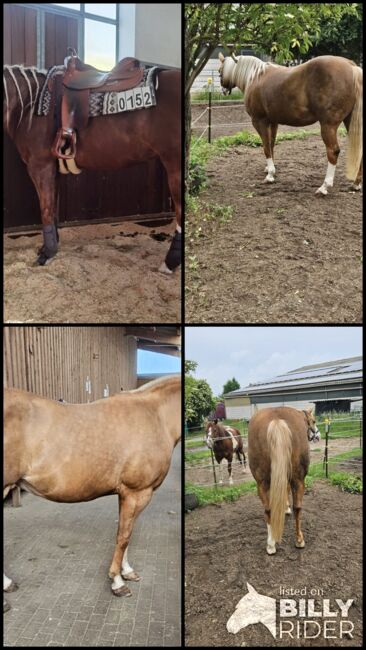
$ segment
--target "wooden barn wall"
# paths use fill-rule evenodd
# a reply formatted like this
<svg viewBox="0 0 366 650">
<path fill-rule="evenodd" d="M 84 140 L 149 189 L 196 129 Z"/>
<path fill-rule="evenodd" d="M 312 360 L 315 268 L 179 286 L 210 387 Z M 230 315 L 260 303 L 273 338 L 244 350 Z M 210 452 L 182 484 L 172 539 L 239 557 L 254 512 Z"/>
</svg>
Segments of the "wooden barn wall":
<svg viewBox="0 0 366 650">
<path fill-rule="evenodd" d="M 19 388 L 54 399 L 61 399 L 73 403 L 80 403 L 102 398 L 104 388 L 108 383 L 110 395 L 137 387 L 137 348 L 136 341 L 133 337 L 126 335 L 126 327 L 81 327 L 59 326 L 55 327 L 41 326 L 28 327 L 13 326 L 4 328 L 4 382 L 6 386 Z M 84 387 L 88 376 L 91 381 L 91 396 L 87 395 Z"/>
</svg>

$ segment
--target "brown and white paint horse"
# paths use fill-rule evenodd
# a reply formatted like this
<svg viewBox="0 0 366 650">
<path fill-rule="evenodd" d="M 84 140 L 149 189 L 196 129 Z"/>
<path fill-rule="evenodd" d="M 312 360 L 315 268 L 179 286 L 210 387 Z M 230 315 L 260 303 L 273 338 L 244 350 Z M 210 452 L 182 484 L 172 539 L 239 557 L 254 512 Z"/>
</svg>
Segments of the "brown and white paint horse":
<svg viewBox="0 0 366 650">
<path fill-rule="evenodd" d="M 17 389 L 5 389 L 4 404 L 4 471 L 3 492 L 4 498 L 14 486 L 20 486 L 36 495 L 52 501 L 73 503 L 93 500 L 104 495 L 117 494 L 119 503 L 119 522 L 115 550 L 108 574 L 112 581 L 112 592 L 117 596 L 130 596 L 131 592 L 123 580 L 137 581 L 141 579 L 128 562 L 127 551 L 136 517 L 149 503 L 155 490 L 161 485 L 169 470 L 173 450 L 181 436 L 181 376 L 159 378 L 139 388 L 87 404 L 64 404 Z M 14 581 L 4 575 L 4 591 L 14 590 Z"/>
<path fill-rule="evenodd" d="M 305 486 L 305 477 L 307 473 L 310 461 L 309 450 L 309 441 L 319 441 L 320 435 L 312 410 L 300 411 L 290 407 L 277 407 L 260 409 L 250 420 L 248 431 L 248 442 L 249 464 L 252 473 L 257 483 L 258 493 L 265 509 L 265 518 L 267 525 L 268 536 L 267 541 L 267 554 L 276 554 L 276 543 L 281 540 L 284 527 L 285 515 L 291 513 L 288 499 L 290 490 L 292 491 L 296 530 L 296 547 L 301 548 L 305 546 L 304 538 L 301 528 L 301 514 L 302 502 Z"/>
<path fill-rule="evenodd" d="M 275 181 L 274 149 L 278 125 L 305 126 L 320 121 L 321 135 L 326 148 L 328 164 L 325 180 L 315 193 L 325 196 L 333 183 L 340 148 L 337 139 L 337 129 L 343 121 L 348 133 L 347 170 L 347 178 L 353 181 L 353 190 L 360 190 L 362 174 L 362 71 L 353 61 L 337 56 L 319 56 L 303 64 L 293 67 L 287 67 L 262 61 L 254 56 L 224 57 L 220 52 L 219 57 L 221 64 L 219 70 L 223 92 L 231 92 L 232 88 L 237 87 L 243 92 L 246 109 L 252 120 L 252 124 L 261 137 L 267 162 L 265 182 L 271 183 Z"/>
<path fill-rule="evenodd" d="M 213 452 L 216 460 L 219 465 L 220 479 L 219 483 L 223 485 L 221 460 L 226 459 L 228 464 L 229 484 L 233 485 L 232 472 L 232 461 L 235 454 L 242 468 L 242 472 L 245 473 L 246 459 L 243 446 L 243 440 L 239 430 L 233 427 L 220 424 L 216 418 L 215 420 L 206 422 L 206 444 Z"/>
</svg>

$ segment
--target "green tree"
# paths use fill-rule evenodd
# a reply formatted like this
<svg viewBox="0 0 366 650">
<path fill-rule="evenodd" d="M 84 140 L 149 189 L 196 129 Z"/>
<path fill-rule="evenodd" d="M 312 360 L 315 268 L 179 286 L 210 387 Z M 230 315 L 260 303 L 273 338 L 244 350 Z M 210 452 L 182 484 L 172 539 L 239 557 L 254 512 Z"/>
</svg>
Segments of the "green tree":
<svg viewBox="0 0 366 650">
<path fill-rule="evenodd" d="M 276 62 L 280 63 L 294 58 L 294 54 L 305 53 L 320 37 L 322 21 L 330 20 L 340 21 L 344 14 L 357 14 L 357 3 L 238 3 L 186 3 L 185 8 L 185 60 L 184 64 L 185 76 L 185 178 L 187 183 L 191 134 L 191 114 L 190 91 L 194 81 L 206 64 L 217 46 L 227 46 L 229 52 L 240 46 L 250 46 L 271 56 Z"/>
<path fill-rule="evenodd" d="M 315 44 L 310 47 L 306 55 L 303 59 L 307 59 L 322 55 L 327 55 L 343 56 L 352 60 L 358 64 L 362 63 L 362 23 L 363 9 L 362 4 L 358 3 L 356 8 L 356 12 L 344 14 L 339 21 L 336 17 L 330 16 L 320 22 L 320 35 Z"/>
<path fill-rule="evenodd" d="M 198 365 L 197 362 L 185 360 L 185 416 L 188 427 L 198 426 L 202 423 L 202 419 L 215 407 L 215 401 L 212 391 L 207 381 L 203 379 L 196 379 L 190 374 L 195 371 Z"/>
<path fill-rule="evenodd" d="M 222 393 L 224 395 L 230 392 L 235 390 L 240 389 L 240 385 L 238 381 L 233 377 L 233 378 L 229 380 L 224 384 Z"/>
</svg>

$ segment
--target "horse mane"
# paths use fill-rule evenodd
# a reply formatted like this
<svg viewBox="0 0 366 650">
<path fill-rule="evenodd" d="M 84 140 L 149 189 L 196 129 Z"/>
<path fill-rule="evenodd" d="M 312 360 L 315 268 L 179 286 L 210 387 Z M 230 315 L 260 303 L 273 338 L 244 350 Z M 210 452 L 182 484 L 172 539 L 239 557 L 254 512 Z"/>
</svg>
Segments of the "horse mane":
<svg viewBox="0 0 366 650">
<path fill-rule="evenodd" d="M 235 84 L 244 94 L 244 100 L 245 98 L 246 92 L 252 82 L 259 78 L 263 73 L 269 64 L 260 60 L 259 58 L 252 56 L 245 56 L 243 55 L 238 57 L 235 67 L 232 68 L 231 75 L 232 80 Z"/>
<path fill-rule="evenodd" d="M 23 117 L 24 110 L 30 106 L 28 131 L 30 130 L 37 99 L 40 91 L 40 84 L 37 75 L 45 76 L 47 71 L 39 70 L 35 66 L 27 67 L 22 64 L 16 65 L 6 65 L 3 66 L 3 77 L 4 91 L 6 102 L 6 117 L 8 130 L 10 126 L 10 111 L 9 102 L 8 81 L 5 74 L 6 70 L 11 78 L 14 84 L 21 108 L 21 111 L 16 130 L 19 126 Z M 26 106 L 17 80 L 16 72 L 18 72 L 26 81 L 29 93 L 30 102 Z M 30 78 L 35 82 L 35 94 L 33 98 L 32 86 Z"/>
</svg>

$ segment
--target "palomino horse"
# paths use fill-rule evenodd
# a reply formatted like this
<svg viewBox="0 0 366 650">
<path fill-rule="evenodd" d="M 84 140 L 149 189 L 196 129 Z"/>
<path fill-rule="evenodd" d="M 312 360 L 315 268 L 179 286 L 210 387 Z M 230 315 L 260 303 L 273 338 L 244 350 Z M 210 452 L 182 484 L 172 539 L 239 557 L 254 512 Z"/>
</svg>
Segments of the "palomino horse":
<svg viewBox="0 0 366 650">
<path fill-rule="evenodd" d="M 362 69 L 353 62 L 342 57 L 332 56 L 320 56 L 296 67 L 287 67 L 264 62 L 253 56 L 225 57 L 219 53 L 221 64 L 219 71 L 223 91 L 230 92 L 232 88 L 237 86 L 244 94 L 245 105 L 254 127 L 261 137 L 267 162 L 265 181 L 271 183 L 275 181 L 274 148 L 278 125 L 299 126 L 309 125 L 319 121 L 323 141 L 326 147 L 328 165 L 325 180 L 315 193 L 325 196 L 333 185 L 337 161 L 340 150 L 337 138 L 338 127 L 343 122 L 347 130 L 349 141 L 347 155 L 347 176 L 353 183 L 353 189 L 360 190 L 362 173 Z"/>
<path fill-rule="evenodd" d="M 39 496 L 58 502 L 81 502 L 112 494 L 119 494 L 119 523 L 115 549 L 108 576 L 113 580 L 112 591 L 116 596 L 130 596 L 131 592 L 122 579 L 136 581 L 141 579 L 128 563 L 127 550 L 136 517 L 149 503 L 153 493 L 161 484 L 168 473 L 173 450 L 181 435 L 181 380 L 179 376 L 157 379 L 137 389 L 87 404 L 64 404 L 16 389 L 5 389 L 4 433 L 4 498 L 12 487 L 18 485 Z M 13 582 L 4 575 L 4 590 L 13 590 Z"/>
<path fill-rule="evenodd" d="M 176 220 L 176 232 L 165 260 L 159 270 L 168 274 L 180 264 L 181 221 L 181 75 L 179 70 L 163 70 L 158 73 L 158 87 L 156 91 L 156 106 L 146 109 L 130 111 L 90 118 L 86 127 L 79 131 L 75 161 L 78 170 L 87 169 L 110 170 L 124 168 L 155 157 L 159 158 L 167 173 L 169 186 L 175 206 Z M 47 116 L 34 115 L 35 109 L 46 84 L 47 73 L 32 67 L 15 66 L 4 66 L 4 129 L 14 142 L 34 184 L 39 198 L 42 220 L 44 245 L 39 252 L 37 263 L 43 265 L 56 255 L 58 248 L 58 235 L 56 223 L 56 214 L 58 190 L 58 163 L 51 152 L 58 126 L 56 116 L 59 107 L 60 93 L 52 92 L 51 97 L 54 105 Z M 60 65 L 54 86 L 61 83 L 65 68 Z"/>
<path fill-rule="evenodd" d="M 243 474 L 245 471 L 246 463 L 246 459 L 243 446 L 243 441 L 239 430 L 230 426 L 223 425 L 216 420 L 206 422 L 206 443 L 209 448 L 212 449 L 216 460 L 219 465 L 220 477 L 219 483 L 223 484 L 222 475 L 222 471 L 221 460 L 226 459 L 228 464 L 229 484 L 233 485 L 232 472 L 232 462 L 234 454 L 236 455 L 242 468 Z"/>
<path fill-rule="evenodd" d="M 276 542 L 281 541 L 284 525 L 285 513 L 291 514 L 288 499 L 290 488 L 292 492 L 296 526 L 296 547 L 301 548 L 306 546 L 301 528 L 301 510 L 304 491 L 304 483 L 310 461 L 309 452 L 309 440 L 319 441 L 320 435 L 312 411 L 299 411 L 290 407 L 263 408 L 255 414 L 249 422 L 248 439 L 249 467 L 257 483 L 258 493 L 265 509 L 265 516 L 268 532 L 267 551 L 270 555 L 276 553 Z"/>
</svg>

